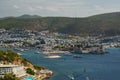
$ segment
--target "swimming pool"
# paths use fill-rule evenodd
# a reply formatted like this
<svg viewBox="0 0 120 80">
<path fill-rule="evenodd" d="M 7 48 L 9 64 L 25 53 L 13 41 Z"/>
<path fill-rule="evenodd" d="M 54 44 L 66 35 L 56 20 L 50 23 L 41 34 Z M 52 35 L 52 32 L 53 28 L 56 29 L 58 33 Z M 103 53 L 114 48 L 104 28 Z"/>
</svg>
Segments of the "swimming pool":
<svg viewBox="0 0 120 80">
<path fill-rule="evenodd" d="M 36 80 L 32 77 L 28 77 L 26 78 L 24 79 L 26 80 Z"/>
</svg>

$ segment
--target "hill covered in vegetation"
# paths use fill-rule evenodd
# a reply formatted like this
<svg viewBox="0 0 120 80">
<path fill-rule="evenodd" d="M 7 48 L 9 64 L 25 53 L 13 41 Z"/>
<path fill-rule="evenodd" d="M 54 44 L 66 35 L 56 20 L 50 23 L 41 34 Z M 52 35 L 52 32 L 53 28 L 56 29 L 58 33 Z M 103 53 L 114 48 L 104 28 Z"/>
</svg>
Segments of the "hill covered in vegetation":
<svg viewBox="0 0 120 80">
<path fill-rule="evenodd" d="M 26 59 L 21 57 L 22 56 L 10 50 L 4 51 L 1 50 L 0 53 L 0 63 L 5 64 L 11 64 L 18 65 L 22 65 L 27 68 L 37 69 L 41 70 L 42 69 L 46 69 L 44 67 L 40 66 L 33 65 L 31 62 Z"/>
<path fill-rule="evenodd" d="M 109 36 L 116 35 L 120 35 L 120 12 L 115 12 L 113 13 L 109 13 L 98 15 L 82 18 L 77 18 L 61 17 L 41 17 L 36 15 L 30 16 L 32 15 L 23 15 L 19 17 L 9 17 L 0 19 L 0 28 L 4 28 L 8 29 L 15 28 L 20 28 L 34 30 L 40 31 L 45 30 L 53 31 L 58 32 L 70 34 L 76 35 L 75 34 L 79 35 L 83 34 L 82 35 L 111 35 Z"/>
<path fill-rule="evenodd" d="M 12 65 L 10 64 L 17 65 L 22 65 L 24 68 L 26 72 L 26 75 L 31 76 L 32 76 L 37 80 L 42 80 L 51 76 L 52 75 L 52 71 L 48 70 L 41 66 L 34 65 L 29 61 L 28 60 L 23 58 L 18 54 L 10 50 L 4 51 L 1 50 L 0 53 L 0 64 L 5 65 Z M 9 74 L 5 74 L 4 77 L 0 77 L 0 80 L 22 80 L 24 79 L 20 77 L 16 77 L 16 75 L 12 73 L 7 73 Z"/>
</svg>

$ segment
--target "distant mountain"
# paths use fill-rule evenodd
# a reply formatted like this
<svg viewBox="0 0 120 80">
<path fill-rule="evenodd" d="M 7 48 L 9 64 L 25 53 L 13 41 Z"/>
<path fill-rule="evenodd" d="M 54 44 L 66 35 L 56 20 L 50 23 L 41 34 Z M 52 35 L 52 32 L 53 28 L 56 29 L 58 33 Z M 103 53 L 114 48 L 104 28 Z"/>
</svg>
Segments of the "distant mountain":
<svg viewBox="0 0 120 80">
<path fill-rule="evenodd" d="M 110 36 L 115 35 L 120 35 L 120 12 L 115 12 L 113 13 L 109 13 L 98 15 L 82 18 L 77 18 L 61 17 L 42 17 L 35 15 L 23 15 L 19 17 L 14 18 L 16 17 L 5 18 L 0 20 L 0 28 L 4 28 L 8 29 L 15 28 L 22 28 L 27 29 L 40 31 L 45 30 L 55 31 L 63 33 L 80 35 L 110 35 Z"/>
<path fill-rule="evenodd" d="M 16 18 L 40 18 L 40 16 L 36 15 L 31 15 L 25 14 Z"/>
</svg>

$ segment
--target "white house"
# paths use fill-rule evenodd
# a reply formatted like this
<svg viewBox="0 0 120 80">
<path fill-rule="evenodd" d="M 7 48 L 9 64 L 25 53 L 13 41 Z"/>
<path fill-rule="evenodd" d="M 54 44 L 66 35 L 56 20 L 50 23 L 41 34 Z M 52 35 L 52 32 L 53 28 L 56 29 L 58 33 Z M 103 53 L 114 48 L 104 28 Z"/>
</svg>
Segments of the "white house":
<svg viewBox="0 0 120 80">
<path fill-rule="evenodd" d="M 18 77 L 22 77 L 22 76 L 26 75 L 26 73 L 23 66 L 15 65 L 0 65 L 0 75 L 4 75 L 9 73 L 13 73 L 14 74 Z"/>
</svg>

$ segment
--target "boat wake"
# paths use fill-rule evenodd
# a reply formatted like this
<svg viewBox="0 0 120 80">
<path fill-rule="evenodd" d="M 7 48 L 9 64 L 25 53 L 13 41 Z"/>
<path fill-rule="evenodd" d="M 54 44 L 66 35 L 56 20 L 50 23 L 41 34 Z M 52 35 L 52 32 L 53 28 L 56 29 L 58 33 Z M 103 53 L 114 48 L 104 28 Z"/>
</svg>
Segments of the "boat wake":
<svg viewBox="0 0 120 80">
<path fill-rule="evenodd" d="M 73 75 L 69 75 L 67 76 L 71 79 L 69 80 L 75 80 L 75 79 Z"/>
</svg>

